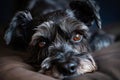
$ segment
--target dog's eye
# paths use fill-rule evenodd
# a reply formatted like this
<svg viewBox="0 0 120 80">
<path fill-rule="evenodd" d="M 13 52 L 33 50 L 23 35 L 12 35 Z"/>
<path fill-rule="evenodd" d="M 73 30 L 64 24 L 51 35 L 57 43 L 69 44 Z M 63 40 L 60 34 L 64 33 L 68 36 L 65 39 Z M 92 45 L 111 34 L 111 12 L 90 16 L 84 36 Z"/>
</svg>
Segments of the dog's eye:
<svg viewBox="0 0 120 80">
<path fill-rule="evenodd" d="M 74 36 L 73 34 L 72 41 L 76 42 L 80 42 L 82 39 L 82 35 L 80 34 L 75 34 Z"/>
<path fill-rule="evenodd" d="M 45 46 L 46 44 L 46 42 L 42 41 L 43 42 L 39 42 L 39 47 L 41 48 Z"/>
</svg>

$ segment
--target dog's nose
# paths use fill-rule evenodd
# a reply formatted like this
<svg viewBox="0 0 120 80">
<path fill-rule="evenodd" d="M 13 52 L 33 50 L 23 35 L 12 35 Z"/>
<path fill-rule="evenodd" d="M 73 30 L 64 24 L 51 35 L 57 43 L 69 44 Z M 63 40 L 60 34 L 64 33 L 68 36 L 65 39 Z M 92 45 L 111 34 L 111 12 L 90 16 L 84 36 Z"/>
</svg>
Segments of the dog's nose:
<svg viewBox="0 0 120 80">
<path fill-rule="evenodd" d="M 64 74 L 69 75 L 74 74 L 77 70 L 77 64 L 75 63 L 66 63 L 68 64 L 64 64 L 63 67 Z"/>
</svg>

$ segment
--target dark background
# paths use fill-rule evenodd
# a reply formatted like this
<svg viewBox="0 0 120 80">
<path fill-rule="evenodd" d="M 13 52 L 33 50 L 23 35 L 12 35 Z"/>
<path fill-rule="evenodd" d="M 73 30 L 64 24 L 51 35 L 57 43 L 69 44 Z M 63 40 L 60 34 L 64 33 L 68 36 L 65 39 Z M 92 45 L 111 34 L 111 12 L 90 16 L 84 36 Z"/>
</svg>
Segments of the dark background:
<svg viewBox="0 0 120 80">
<path fill-rule="evenodd" d="M 100 5 L 101 9 L 100 14 L 101 14 L 102 22 L 103 26 L 106 26 L 118 23 L 120 23 L 120 0 L 96 0 L 99 5 Z M 6 24 L 8 24 L 15 13 L 16 12 L 19 10 L 23 10 L 22 9 L 26 3 L 27 0 L 0 0 L 0 23 L 0 27 L 2 27 L 1 25 Z"/>
</svg>

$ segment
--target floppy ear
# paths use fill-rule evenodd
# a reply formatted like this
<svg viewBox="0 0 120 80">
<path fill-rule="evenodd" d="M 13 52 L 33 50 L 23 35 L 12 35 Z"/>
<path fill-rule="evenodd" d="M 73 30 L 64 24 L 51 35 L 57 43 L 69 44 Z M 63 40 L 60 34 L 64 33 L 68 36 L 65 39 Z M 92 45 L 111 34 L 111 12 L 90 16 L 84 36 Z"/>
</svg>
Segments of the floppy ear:
<svg viewBox="0 0 120 80">
<path fill-rule="evenodd" d="M 69 5 L 74 14 L 75 17 L 79 20 L 83 22 L 88 26 L 90 26 L 94 23 L 92 22 L 95 21 L 97 26 L 99 27 L 97 28 L 101 28 L 101 21 L 99 13 L 99 9 L 101 9 L 99 7 L 94 0 L 75 0 L 71 1 Z"/>
<path fill-rule="evenodd" d="M 5 39 L 7 45 L 12 44 L 17 45 L 19 42 L 19 44 L 23 44 L 27 42 L 26 41 L 28 35 L 27 31 L 28 33 L 28 30 L 30 30 L 28 26 L 31 22 L 32 21 L 32 17 L 29 11 L 27 10 L 23 11 L 21 11 L 17 12 L 13 18 L 12 19 L 8 28 L 5 33 L 4 39 Z"/>
</svg>

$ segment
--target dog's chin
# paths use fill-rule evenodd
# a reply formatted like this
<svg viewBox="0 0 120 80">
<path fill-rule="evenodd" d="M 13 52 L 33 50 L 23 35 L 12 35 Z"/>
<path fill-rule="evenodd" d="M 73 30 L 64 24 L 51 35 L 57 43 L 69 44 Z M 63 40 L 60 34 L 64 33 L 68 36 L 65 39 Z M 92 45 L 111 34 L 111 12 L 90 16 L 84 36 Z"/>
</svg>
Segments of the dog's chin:
<svg viewBox="0 0 120 80">
<path fill-rule="evenodd" d="M 90 73 L 96 71 L 97 69 L 97 67 L 91 55 L 89 55 L 89 58 L 79 58 L 79 64 L 75 73 L 73 74 L 64 74 L 64 72 L 62 73 L 60 73 L 58 69 L 57 70 L 56 66 L 54 66 L 49 69 L 44 71 L 39 71 L 42 73 L 49 76 L 59 79 L 69 78 L 78 76 L 82 75 L 86 73 Z"/>
</svg>

